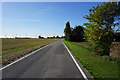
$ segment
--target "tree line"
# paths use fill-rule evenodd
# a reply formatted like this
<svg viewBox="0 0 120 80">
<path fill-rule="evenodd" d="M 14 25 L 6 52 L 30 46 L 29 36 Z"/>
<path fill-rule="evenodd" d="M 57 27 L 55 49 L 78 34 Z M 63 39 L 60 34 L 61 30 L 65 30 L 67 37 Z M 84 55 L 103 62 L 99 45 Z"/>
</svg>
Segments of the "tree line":
<svg viewBox="0 0 120 80">
<path fill-rule="evenodd" d="M 58 35 L 56 36 L 50 37 L 46 37 L 49 39 L 53 39 L 57 38 L 61 39 L 65 37 L 63 36 L 59 37 Z M 39 39 L 43 39 L 45 38 L 39 35 L 38 37 Z"/>
<path fill-rule="evenodd" d="M 65 40 L 70 41 L 76 41 L 77 42 L 84 41 L 84 35 L 83 37 L 84 31 L 83 30 L 83 26 L 80 26 L 80 25 L 73 27 L 75 28 L 70 27 L 70 25 L 69 20 L 66 24 L 66 26 L 64 30 L 65 36 Z"/>
<path fill-rule="evenodd" d="M 84 37 L 86 42 L 89 45 L 92 50 L 94 50 L 97 55 L 109 55 L 112 42 L 114 38 L 115 34 L 114 34 L 117 30 L 115 32 L 114 27 L 119 25 L 118 21 L 120 20 L 120 1 L 118 2 L 110 2 L 104 3 L 101 5 L 97 5 L 99 6 L 94 7 L 91 9 L 89 9 L 90 14 L 83 17 L 84 18 L 89 20 L 89 23 L 84 23 L 84 25 L 82 25 L 86 27 L 78 26 L 76 26 L 73 30 L 70 26 L 70 23 L 68 22 L 67 21 L 66 26 L 64 30 L 65 36 L 65 40 L 72 41 L 84 41 Z"/>
</svg>

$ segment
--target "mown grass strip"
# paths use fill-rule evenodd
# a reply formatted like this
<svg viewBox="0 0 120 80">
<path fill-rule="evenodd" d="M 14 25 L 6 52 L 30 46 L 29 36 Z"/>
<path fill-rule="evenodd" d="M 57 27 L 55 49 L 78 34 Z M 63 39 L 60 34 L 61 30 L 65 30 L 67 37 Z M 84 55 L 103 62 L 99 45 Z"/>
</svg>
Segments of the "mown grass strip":
<svg viewBox="0 0 120 80">
<path fill-rule="evenodd" d="M 85 68 L 90 72 L 93 77 L 98 79 L 99 78 L 104 78 L 108 79 L 115 78 L 113 79 L 118 80 L 119 76 L 118 76 L 119 74 L 118 69 L 119 65 L 116 63 L 103 59 L 103 57 L 101 56 L 94 55 L 92 51 L 91 51 L 87 48 L 83 46 L 72 42 L 66 41 L 64 39 L 63 43 L 64 42 L 76 57 Z"/>
<path fill-rule="evenodd" d="M 49 42 L 44 42 L 37 44 L 30 45 L 18 48 L 10 49 L 11 50 L 2 51 L 2 54 L 6 54 L 7 53 L 16 51 L 25 49 L 30 48 L 36 46 L 47 44 L 52 42 L 54 41 L 47 41 Z M 0 54 L 1 54 L 1 53 L 0 52 Z"/>
</svg>

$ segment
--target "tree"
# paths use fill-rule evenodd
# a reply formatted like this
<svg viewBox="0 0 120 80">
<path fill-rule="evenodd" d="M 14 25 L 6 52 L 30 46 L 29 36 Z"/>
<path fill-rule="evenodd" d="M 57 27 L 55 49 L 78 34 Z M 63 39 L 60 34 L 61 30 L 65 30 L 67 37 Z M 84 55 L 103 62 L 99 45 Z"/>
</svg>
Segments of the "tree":
<svg viewBox="0 0 120 80">
<path fill-rule="evenodd" d="M 43 36 L 42 38 L 39 34 L 38 38 L 41 39 L 45 38 Z"/>
<path fill-rule="evenodd" d="M 57 34 L 56 38 L 60 38 Z"/>
<path fill-rule="evenodd" d="M 90 11 L 90 14 L 85 16 L 84 18 L 88 19 L 90 23 L 83 24 L 86 26 L 85 33 L 86 40 L 91 47 L 97 54 L 102 55 L 109 55 L 110 49 L 110 47 L 112 43 L 113 39 L 113 26 L 114 28 L 117 24 L 118 26 L 118 23 L 114 23 L 117 18 L 119 18 L 120 14 L 120 2 L 110 2 L 106 3 L 103 3 L 100 7 L 99 5 L 96 7 L 94 7 L 88 11 Z"/>
<path fill-rule="evenodd" d="M 65 40 L 66 40 L 70 41 L 71 37 L 71 29 L 69 21 L 68 23 L 67 21 L 66 26 L 64 30 L 65 36 Z"/>
<path fill-rule="evenodd" d="M 51 37 L 54 38 L 55 38 L 55 36 Z"/>
<path fill-rule="evenodd" d="M 84 41 L 83 37 L 84 39 L 83 33 L 84 35 L 83 27 L 81 26 L 76 26 L 72 31 L 72 39 L 70 40 L 80 42 L 80 41 Z"/>
<path fill-rule="evenodd" d="M 64 30 L 65 35 L 65 39 L 69 41 L 83 41 L 83 33 L 84 35 L 83 27 L 81 26 L 77 26 L 74 28 L 70 27 L 70 23 L 68 22 L 67 21 L 66 26 Z"/>
<path fill-rule="evenodd" d="M 64 38 L 64 36 L 59 37 L 62 38 Z"/>
</svg>

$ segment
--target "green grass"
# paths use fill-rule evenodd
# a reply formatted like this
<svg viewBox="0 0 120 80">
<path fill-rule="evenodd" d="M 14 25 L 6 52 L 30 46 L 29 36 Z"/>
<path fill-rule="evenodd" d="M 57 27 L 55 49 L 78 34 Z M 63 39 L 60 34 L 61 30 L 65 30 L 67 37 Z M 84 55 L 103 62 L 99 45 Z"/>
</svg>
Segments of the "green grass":
<svg viewBox="0 0 120 80">
<path fill-rule="evenodd" d="M 83 46 L 72 42 L 66 41 L 64 40 L 63 42 L 66 44 L 71 51 L 76 57 L 80 62 L 91 74 L 94 78 L 115 78 L 113 79 L 118 78 L 118 63 L 112 62 L 104 59 L 102 56 L 94 55 L 92 51 L 89 51 L 91 50 Z"/>
</svg>

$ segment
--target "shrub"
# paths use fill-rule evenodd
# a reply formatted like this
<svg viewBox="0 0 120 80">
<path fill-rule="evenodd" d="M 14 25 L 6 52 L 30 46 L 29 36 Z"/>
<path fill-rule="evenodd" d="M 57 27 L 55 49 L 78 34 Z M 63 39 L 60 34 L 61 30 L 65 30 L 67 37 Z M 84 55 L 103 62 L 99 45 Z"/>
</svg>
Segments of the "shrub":
<svg viewBox="0 0 120 80">
<path fill-rule="evenodd" d="M 84 25 L 86 26 L 85 33 L 86 40 L 87 42 L 90 46 L 96 53 L 96 54 L 101 55 L 109 55 L 110 49 L 111 43 L 112 45 L 113 37 L 113 31 L 114 33 L 113 29 L 117 24 L 118 26 L 118 23 L 114 23 L 116 19 L 117 20 L 118 20 L 120 15 L 120 2 L 116 3 L 118 2 L 110 2 L 106 3 L 103 3 L 100 7 L 99 5 L 96 7 L 94 7 L 88 11 L 90 11 L 90 14 L 85 16 L 84 18 L 88 19 L 90 23 L 85 23 Z"/>
</svg>

